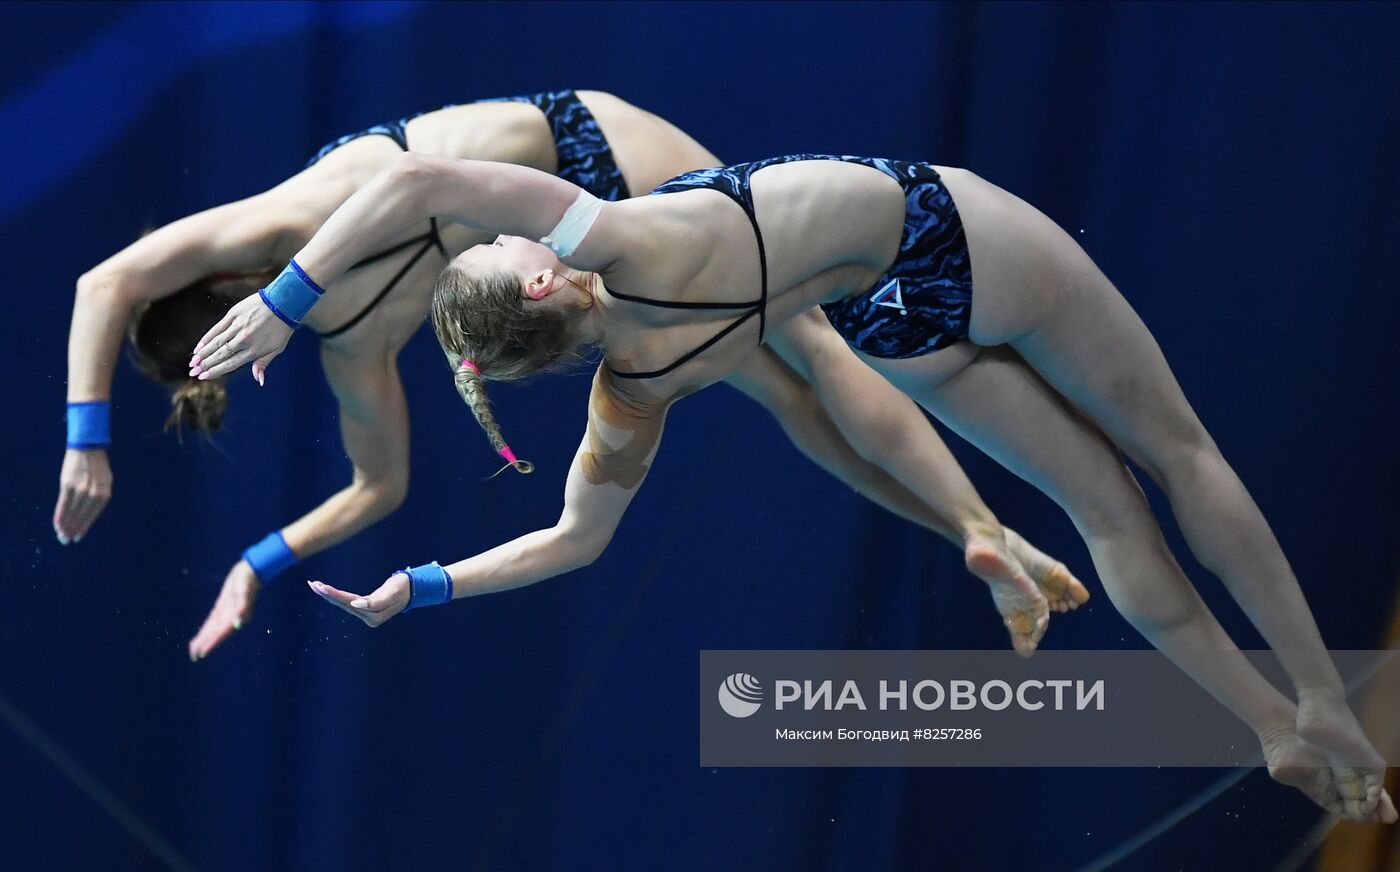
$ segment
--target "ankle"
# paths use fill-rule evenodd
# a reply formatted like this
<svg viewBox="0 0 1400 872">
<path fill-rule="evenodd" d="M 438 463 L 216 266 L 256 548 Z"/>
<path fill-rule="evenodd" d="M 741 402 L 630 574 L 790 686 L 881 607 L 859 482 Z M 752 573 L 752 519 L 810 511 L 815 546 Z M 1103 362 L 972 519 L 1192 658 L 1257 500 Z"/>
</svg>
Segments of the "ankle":
<svg viewBox="0 0 1400 872">
<path fill-rule="evenodd" d="M 1005 539 L 1003 527 L 992 514 L 988 511 L 983 513 L 973 513 L 955 518 L 953 523 L 963 541 L 965 549 L 980 542 L 986 541 L 998 546 L 1004 544 Z"/>
<path fill-rule="evenodd" d="M 1339 684 L 1329 684 L 1309 686 L 1297 686 L 1296 691 L 1298 698 L 1299 706 L 1320 706 L 1347 705 L 1347 696 L 1345 688 Z"/>
</svg>

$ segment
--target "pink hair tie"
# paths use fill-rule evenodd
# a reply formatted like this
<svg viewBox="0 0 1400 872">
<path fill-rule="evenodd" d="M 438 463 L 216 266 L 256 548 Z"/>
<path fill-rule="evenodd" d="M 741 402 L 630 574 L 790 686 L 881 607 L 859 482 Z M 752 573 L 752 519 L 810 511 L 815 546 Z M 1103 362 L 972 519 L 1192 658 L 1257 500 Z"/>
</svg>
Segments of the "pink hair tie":
<svg viewBox="0 0 1400 872">
<path fill-rule="evenodd" d="M 459 369 L 464 368 L 469 369 L 479 377 L 481 377 L 481 373 L 478 367 L 471 361 L 469 359 L 463 358 L 459 365 Z"/>
<path fill-rule="evenodd" d="M 499 449 L 498 454 L 508 461 L 509 464 L 515 465 L 518 461 L 516 456 L 510 447 L 507 445 Z"/>
</svg>

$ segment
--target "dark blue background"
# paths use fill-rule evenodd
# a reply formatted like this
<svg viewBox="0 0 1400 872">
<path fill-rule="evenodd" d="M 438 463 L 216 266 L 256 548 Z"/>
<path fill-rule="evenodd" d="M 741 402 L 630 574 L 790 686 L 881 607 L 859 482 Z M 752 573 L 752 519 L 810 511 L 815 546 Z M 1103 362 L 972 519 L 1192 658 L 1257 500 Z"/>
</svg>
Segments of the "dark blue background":
<svg viewBox="0 0 1400 872">
<path fill-rule="evenodd" d="M 697 767 L 697 667 L 700 648 L 1002 648 L 1007 641 L 985 593 L 942 541 L 869 505 L 798 457 L 763 410 L 720 388 L 677 407 L 659 460 L 609 552 L 593 567 L 547 584 L 408 616 L 373 634 L 289 578 L 263 593 L 253 622 L 208 661 L 190 665 L 183 650 L 240 549 L 341 486 L 348 474 L 312 342 L 302 336 L 274 367 L 265 390 L 235 378 L 227 430 L 212 447 L 159 435 L 167 400 L 123 363 L 115 385 L 115 500 L 84 543 L 63 549 L 49 530 L 60 460 L 66 336 L 75 277 L 152 225 L 274 185 L 332 136 L 442 103 L 561 87 L 604 88 L 667 117 L 731 162 L 799 150 L 871 154 L 966 166 L 1036 204 L 1078 237 L 1156 333 L 1195 407 L 1273 522 L 1332 648 L 1375 646 L 1395 592 L 1400 473 L 1394 338 L 1400 315 L 1400 8 L 1394 5 L 372 4 L 100 4 L 0 6 L 0 237 L 8 287 L 0 335 L 8 359 L 0 691 L 10 727 L 26 717 L 199 869 L 637 868 L 1073 869 L 1119 844 L 1220 777 L 1201 770 L 708 770 Z M 412 494 L 400 513 L 298 573 L 366 591 L 403 563 L 458 559 L 553 520 L 582 420 L 587 377 L 553 378 L 495 393 L 511 440 L 541 471 L 483 482 L 496 463 L 422 331 L 401 358 L 414 418 Z M 0 867 L 33 869 L 147 868 L 157 859 L 12 729 L 0 728 Z M 1131 860 L 1127 868 L 1268 868 L 1301 839 L 1314 817 L 1307 802 L 1255 773 Z M 1068 521 L 1050 502 L 963 445 L 954 447 L 1001 518 L 1071 564 L 1098 594 L 1085 610 L 1053 621 L 1045 645 L 1058 648 L 1139 648 L 1145 643 L 1108 605 Z M 1170 532 L 1179 554 L 1242 647 L 1263 643 Z"/>
</svg>

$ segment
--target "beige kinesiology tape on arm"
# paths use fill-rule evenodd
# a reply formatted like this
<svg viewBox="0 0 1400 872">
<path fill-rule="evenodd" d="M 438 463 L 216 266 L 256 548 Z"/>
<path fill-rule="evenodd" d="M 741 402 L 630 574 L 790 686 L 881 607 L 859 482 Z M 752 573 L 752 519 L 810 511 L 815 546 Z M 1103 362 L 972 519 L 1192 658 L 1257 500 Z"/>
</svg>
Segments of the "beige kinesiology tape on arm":
<svg viewBox="0 0 1400 872">
<path fill-rule="evenodd" d="M 621 392 L 603 365 L 595 375 L 589 405 L 588 447 L 581 459 L 583 472 L 588 482 L 595 485 L 614 483 L 628 490 L 637 487 L 648 472 L 650 463 L 661 434 L 666 409 L 673 400 L 659 403 L 641 402 L 630 399 Z"/>
</svg>

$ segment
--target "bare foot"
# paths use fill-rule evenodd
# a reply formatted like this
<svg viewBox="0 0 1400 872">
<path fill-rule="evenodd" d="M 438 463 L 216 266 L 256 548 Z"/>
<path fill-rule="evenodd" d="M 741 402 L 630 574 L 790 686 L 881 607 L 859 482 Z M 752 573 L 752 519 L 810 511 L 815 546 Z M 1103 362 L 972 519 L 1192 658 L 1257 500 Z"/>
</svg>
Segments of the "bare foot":
<svg viewBox="0 0 1400 872">
<path fill-rule="evenodd" d="M 1002 538 L 992 533 L 973 533 L 966 538 L 965 561 L 968 570 L 987 583 L 996 607 L 1012 637 L 1013 648 L 1022 656 L 1029 657 L 1035 650 L 1048 627 L 1049 607 L 1046 597 L 1019 562 L 1010 552 Z"/>
<path fill-rule="evenodd" d="M 1281 732 L 1260 737 L 1268 773 L 1275 781 L 1298 789 L 1328 812 L 1340 816 L 1345 811 L 1325 755 L 1321 750 L 1303 740 L 1292 729 Z"/>
<path fill-rule="evenodd" d="M 1342 695 L 1310 693 L 1300 695 L 1297 720 L 1297 731 L 1299 736 L 1324 754 L 1343 807 L 1341 813 L 1347 820 L 1392 823 L 1397 820 L 1397 813 L 1391 798 L 1384 788 L 1385 766 L 1384 760 L 1369 742 Z"/>
<path fill-rule="evenodd" d="M 1063 563 L 1055 560 L 1033 546 L 1011 528 L 1003 528 L 1006 543 L 1009 551 L 1022 565 L 1046 598 L 1051 609 L 1060 613 L 1065 613 L 1088 601 L 1090 594 L 1086 587 L 1072 574 Z"/>
</svg>

